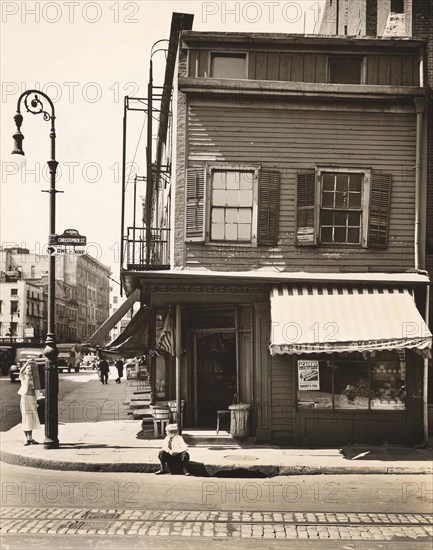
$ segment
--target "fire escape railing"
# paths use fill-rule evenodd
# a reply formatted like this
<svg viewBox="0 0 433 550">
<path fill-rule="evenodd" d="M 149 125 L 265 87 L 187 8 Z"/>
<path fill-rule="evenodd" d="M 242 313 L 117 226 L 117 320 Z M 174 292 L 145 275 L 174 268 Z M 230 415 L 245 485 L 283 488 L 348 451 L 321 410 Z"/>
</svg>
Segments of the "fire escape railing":
<svg viewBox="0 0 433 550">
<path fill-rule="evenodd" d="M 128 227 L 126 236 L 123 245 L 127 270 L 132 271 L 155 270 L 170 269 L 170 229 L 166 228 L 158 228 Z M 147 244 L 146 237 L 150 234 L 150 242 Z"/>
</svg>

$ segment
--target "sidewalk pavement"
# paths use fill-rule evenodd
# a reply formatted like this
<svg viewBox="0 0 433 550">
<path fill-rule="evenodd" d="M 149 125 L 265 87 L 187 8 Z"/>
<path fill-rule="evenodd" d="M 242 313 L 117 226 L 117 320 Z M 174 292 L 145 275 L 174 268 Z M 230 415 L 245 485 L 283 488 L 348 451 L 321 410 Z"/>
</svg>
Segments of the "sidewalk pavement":
<svg viewBox="0 0 433 550">
<path fill-rule="evenodd" d="M 41 445 L 24 446 L 24 435 L 20 424 L 1 434 L 0 447 L 0 459 L 8 463 L 47 469 L 118 472 L 154 472 L 159 468 L 158 455 L 162 440 L 154 437 L 153 430 L 141 432 L 141 420 L 131 420 L 127 413 L 127 404 L 136 389 L 136 380 L 125 380 L 120 384 L 114 384 L 114 376 L 110 377 L 109 384 L 103 386 L 93 373 L 68 374 L 68 379 L 76 375 L 77 386 L 59 404 L 59 449 L 47 450 Z M 191 471 L 192 475 L 226 477 L 262 477 L 282 475 L 329 474 L 433 474 L 432 449 L 418 449 L 390 446 L 353 446 L 325 449 L 300 449 L 236 440 L 226 432 L 203 431 L 185 429 L 183 435 L 188 445 L 191 458 Z M 36 440 L 43 442 L 44 435 L 43 428 L 33 434 Z"/>
</svg>

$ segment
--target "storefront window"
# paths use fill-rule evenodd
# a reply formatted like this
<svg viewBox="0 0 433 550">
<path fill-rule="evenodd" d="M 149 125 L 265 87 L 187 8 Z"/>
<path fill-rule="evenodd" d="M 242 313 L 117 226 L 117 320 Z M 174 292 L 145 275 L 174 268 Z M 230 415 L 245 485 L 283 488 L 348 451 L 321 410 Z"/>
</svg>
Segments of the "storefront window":
<svg viewBox="0 0 433 550">
<path fill-rule="evenodd" d="M 334 405 L 336 409 L 368 409 L 369 405 L 369 366 L 368 362 L 342 361 L 335 361 L 334 384 Z"/>
<path fill-rule="evenodd" d="M 319 359 L 298 359 L 297 364 L 298 386 L 297 396 L 299 408 L 324 408 L 338 410 L 346 409 L 357 410 L 405 410 L 405 378 L 406 368 L 404 351 L 398 352 L 378 352 L 373 359 L 368 360 L 363 358 L 360 354 L 354 359 L 352 354 L 346 358 L 343 354 L 325 360 Z"/>
<path fill-rule="evenodd" d="M 405 366 L 404 361 L 395 360 L 376 362 L 372 367 L 371 372 L 371 409 L 405 409 Z"/>
</svg>

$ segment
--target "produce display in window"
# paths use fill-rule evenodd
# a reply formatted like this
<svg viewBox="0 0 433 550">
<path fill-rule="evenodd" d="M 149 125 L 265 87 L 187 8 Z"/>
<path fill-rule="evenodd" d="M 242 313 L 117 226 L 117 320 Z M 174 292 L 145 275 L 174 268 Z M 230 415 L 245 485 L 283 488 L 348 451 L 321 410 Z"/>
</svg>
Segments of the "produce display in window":
<svg viewBox="0 0 433 550">
<path fill-rule="evenodd" d="M 405 373 L 406 369 L 404 353 L 390 352 L 380 352 L 372 359 L 368 360 L 359 355 L 355 360 L 351 357 L 347 359 L 342 355 L 337 359 L 319 361 L 320 386 L 318 390 L 306 390 L 298 389 L 298 408 L 314 408 L 368 410 L 405 410 Z M 302 364 L 300 372 L 298 364 L 298 376 L 302 369 Z"/>
<path fill-rule="evenodd" d="M 405 397 L 405 385 L 404 374 L 401 369 L 399 362 L 383 362 L 374 365 L 371 372 L 371 384 L 372 392 L 371 407 L 375 409 L 404 409 Z"/>
<path fill-rule="evenodd" d="M 336 362 L 336 368 L 334 374 L 334 405 L 336 409 L 368 409 L 369 405 L 369 363 L 362 360 L 360 361 L 348 361 Z"/>
</svg>

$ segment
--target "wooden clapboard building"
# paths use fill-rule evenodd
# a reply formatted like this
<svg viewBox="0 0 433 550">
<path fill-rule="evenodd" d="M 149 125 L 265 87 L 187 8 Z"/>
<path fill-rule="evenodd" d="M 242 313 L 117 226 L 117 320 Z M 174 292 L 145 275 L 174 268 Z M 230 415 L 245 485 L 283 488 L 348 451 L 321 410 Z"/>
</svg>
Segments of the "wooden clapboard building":
<svg viewBox="0 0 433 550">
<path fill-rule="evenodd" d="M 176 328 L 176 351 L 154 359 L 158 399 L 185 400 L 184 426 L 215 428 L 217 410 L 225 410 L 236 399 L 251 405 L 250 431 L 257 440 L 299 445 L 396 442 L 410 444 L 422 442 L 425 430 L 423 393 L 425 364 L 432 338 L 424 322 L 428 278 L 423 270 L 424 257 L 420 243 L 427 227 L 421 206 L 425 194 L 424 143 L 423 43 L 417 40 L 194 32 L 186 29 L 180 37 L 174 100 L 177 122 L 169 205 L 174 226 L 170 230 L 171 253 L 162 264 L 155 235 L 161 235 L 161 198 L 146 197 L 148 220 L 153 216 L 155 228 L 147 229 L 145 262 L 125 257 L 121 280 L 129 296 L 139 289 L 142 302 L 153 311 L 152 331 L 154 345 L 165 317 L 169 312 Z M 162 196 L 158 181 L 154 181 L 154 195 Z"/>
</svg>

